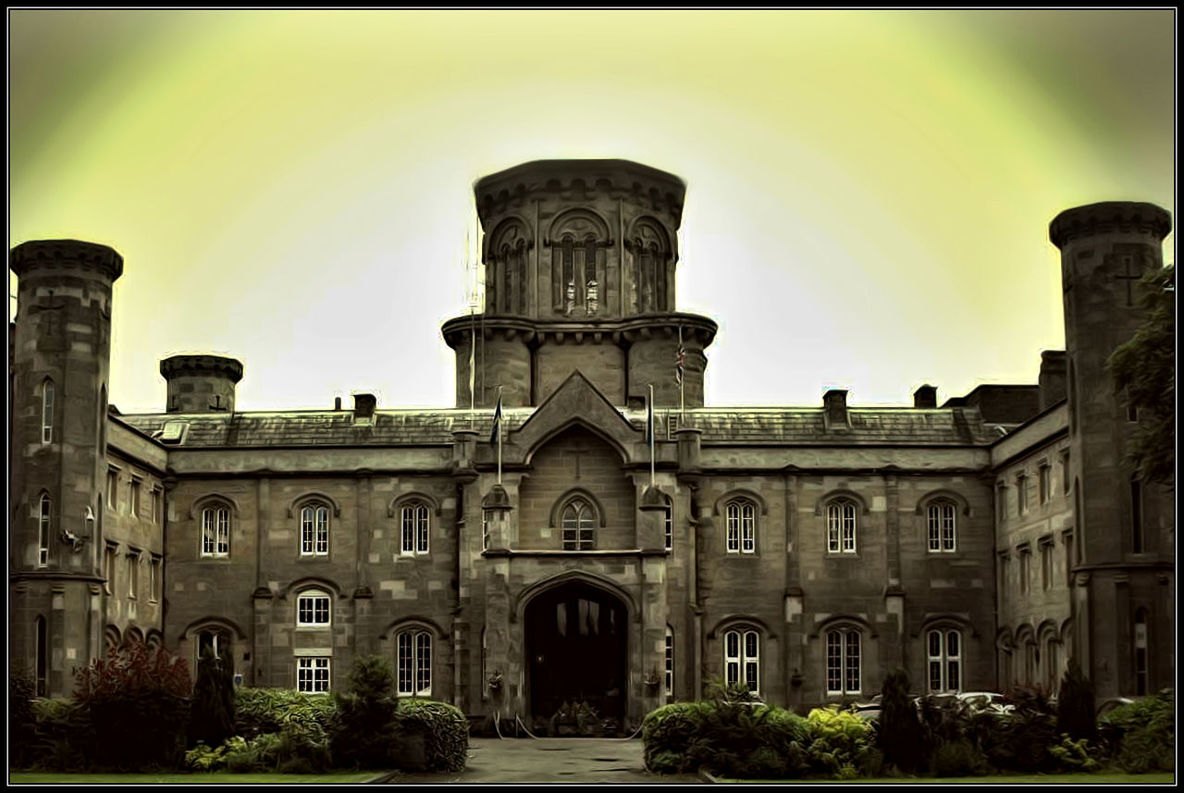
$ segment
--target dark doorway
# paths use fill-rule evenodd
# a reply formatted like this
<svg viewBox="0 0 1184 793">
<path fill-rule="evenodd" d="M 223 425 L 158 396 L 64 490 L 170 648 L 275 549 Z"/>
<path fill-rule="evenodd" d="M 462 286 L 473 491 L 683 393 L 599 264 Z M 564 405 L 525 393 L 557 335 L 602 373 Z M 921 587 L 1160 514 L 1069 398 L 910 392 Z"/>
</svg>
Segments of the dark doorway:
<svg viewBox="0 0 1184 793">
<path fill-rule="evenodd" d="M 574 582 L 540 594 L 529 603 L 525 613 L 526 647 L 529 665 L 530 708 L 535 724 L 553 724 L 555 717 L 565 705 L 575 707 L 585 704 L 593 709 L 610 733 L 624 724 L 627 645 L 627 612 L 620 600 L 605 591 L 584 583 Z M 582 729 L 572 734 L 588 734 L 584 724 Z"/>
</svg>

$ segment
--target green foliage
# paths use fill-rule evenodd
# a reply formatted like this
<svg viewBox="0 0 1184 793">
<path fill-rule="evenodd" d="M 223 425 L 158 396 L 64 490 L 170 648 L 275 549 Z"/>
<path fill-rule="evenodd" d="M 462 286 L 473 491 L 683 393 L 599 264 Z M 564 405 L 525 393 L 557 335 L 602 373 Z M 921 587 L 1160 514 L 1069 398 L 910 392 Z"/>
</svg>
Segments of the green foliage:
<svg viewBox="0 0 1184 793">
<path fill-rule="evenodd" d="M 916 708 L 909 693 L 910 687 L 907 673 L 897 669 L 884 680 L 881 693 L 881 709 L 877 739 L 885 763 L 894 766 L 902 772 L 912 774 L 927 763 L 927 756 L 921 725 Z"/>
<path fill-rule="evenodd" d="M 1139 422 L 1130 441 L 1130 456 L 1144 480 L 1168 483 L 1174 482 L 1174 387 L 1175 383 L 1174 360 L 1174 264 L 1160 270 L 1147 273 L 1142 280 L 1145 295 L 1141 305 L 1149 312 L 1148 318 L 1131 339 L 1116 349 L 1110 357 L 1108 364 L 1118 389 L 1126 391 L 1129 402 L 1140 409 Z"/>
<path fill-rule="evenodd" d="M 985 756 L 969 739 L 941 742 L 937 747 L 933 759 L 933 769 L 936 776 L 945 777 L 978 776 L 988 773 L 990 768 Z"/>
<path fill-rule="evenodd" d="M 426 771 L 463 771 L 467 758 L 469 743 L 469 725 L 464 713 L 451 704 L 436 701 L 419 699 L 400 699 L 395 722 L 402 743 L 417 744 L 421 739 L 423 743 L 423 761 Z"/>
<path fill-rule="evenodd" d="M 201 742 L 185 753 L 185 767 L 197 771 L 205 772 L 221 770 L 226 767 L 226 756 L 230 749 L 230 740 L 213 749 Z M 242 738 L 232 739 L 245 743 Z"/>
<path fill-rule="evenodd" d="M 394 691 L 394 674 L 391 662 L 380 656 L 370 656 L 357 660 L 349 676 L 349 692 L 334 694 L 338 712 L 331 731 L 331 745 L 335 762 L 339 767 L 386 768 L 396 765 L 398 737 L 395 725 L 395 716 L 398 703 Z"/>
<path fill-rule="evenodd" d="M 32 767 L 55 771 L 85 770 L 88 766 L 87 755 L 87 744 L 91 730 L 90 713 L 78 701 L 68 698 L 52 699 L 38 699 L 33 702 L 33 713 L 35 724 L 28 761 Z"/>
<path fill-rule="evenodd" d="M 1076 660 L 1071 657 L 1060 688 L 1057 706 L 1057 731 L 1078 739 L 1095 740 L 1096 732 L 1095 697 L 1092 683 L 1084 674 Z"/>
<path fill-rule="evenodd" d="M 1102 766 L 1094 757 L 1099 753 L 1097 747 L 1090 744 L 1088 740 L 1083 738 L 1075 740 L 1067 733 L 1061 735 L 1061 740 L 1059 744 L 1050 747 L 1049 751 L 1058 764 L 1059 770 L 1066 772 L 1091 772 L 1099 770 Z"/>
<path fill-rule="evenodd" d="M 198 670 L 191 705 L 188 735 L 190 746 L 201 742 L 208 746 L 219 746 L 234 733 L 235 711 L 235 697 L 233 679 L 233 663 L 228 650 L 217 658 L 208 647 L 198 663 Z"/>
<path fill-rule="evenodd" d="M 1050 752 L 1051 747 L 1059 744 L 1059 734 L 1056 728 L 1056 714 L 1040 690 L 1018 687 L 1007 699 L 1014 709 L 1006 715 L 992 716 L 990 736 L 978 741 L 991 765 L 997 769 L 1024 772 L 1048 772 L 1055 769 L 1056 761 Z"/>
<path fill-rule="evenodd" d="M 859 767 L 868 765 L 875 749 L 873 745 L 874 735 L 872 727 L 865 721 L 850 711 L 842 710 L 836 706 L 812 709 L 807 718 L 810 740 L 808 752 L 811 768 L 815 773 L 840 779 L 852 778 L 852 770 L 857 774 Z"/>
<path fill-rule="evenodd" d="M 1157 694 L 1117 708 L 1102 718 L 1099 725 L 1101 734 L 1111 750 L 1118 765 L 1129 773 L 1145 773 L 1156 770 L 1174 771 L 1174 691 L 1166 689 Z"/>
<path fill-rule="evenodd" d="M 281 732 L 286 725 L 295 722 L 305 724 L 314 722 L 329 731 L 336 716 L 337 709 L 333 698 L 324 695 L 308 694 L 289 689 L 238 688 L 236 692 L 235 733 L 249 740 L 261 734 Z"/>
<path fill-rule="evenodd" d="M 36 694 L 36 685 L 32 678 L 14 671 L 10 673 L 9 704 L 10 768 L 27 768 L 33 760 L 33 738 L 36 721 L 33 705 Z"/>
<path fill-rule="evenodd" d="M 129 770 L 179 767 L 184 763 L 185 734 L 189 713 L 190 678 L 186 663 L 163 648 L 148 648 L 142 643 L 133 643 L 124 649 L 110 652 L 106 659 L 97 659 L 77 673 L 77 699 L 88 712 L 93 727 L 85 752 L 89 767 L 95 769 Z"/>
<path fill-rule="evenodd" d="M 711 707 L 708 703 L 694 702 L 670 703 L 649 713 L 642 722 L 642 733 L 645 766 L 648 770 L 658 773 L 683 773 L 696 770 L 689 768 L 687 748 L 700 732 L 704 719 L 703 709 Z"/>
</svg>

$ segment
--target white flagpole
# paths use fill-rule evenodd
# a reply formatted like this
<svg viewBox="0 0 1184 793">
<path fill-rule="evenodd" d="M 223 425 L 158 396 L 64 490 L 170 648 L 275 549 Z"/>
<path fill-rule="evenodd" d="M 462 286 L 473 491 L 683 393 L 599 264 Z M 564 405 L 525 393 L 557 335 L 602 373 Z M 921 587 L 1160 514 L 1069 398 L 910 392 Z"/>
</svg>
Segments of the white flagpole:
<svg viewBox="0 0 1184 793">
<path fill-rule="evenodd" d="M 685 425 L 685 350 L 683 346 L 682 329 L 680 324 L 678 330 L 679 346 L 678 346 L 680 357 L 679 366 L 681 367 L 679 379 L 680 391 L 680 427 Z"/>
<path fill-rule="evenodd" d="M 654 414 L 653 401 L 654 397 L 652 384 L 649 384 L 649 391 L 648 416 L 647 427 L 648 441 L 650 448 L 651 487 L 655 486 L 655 434 L 656 417 Z"/>
<path fill-rule="evenodd" d="M 504 431 L 503 421 L 498 427 L 497 469 L 497 484 L 502 485 L 502 450 Z M 498 385 L 498 405 L 501 406 L 501 396 L 502 386 Z M 504 412 L 502 418 L 504 421 Z"/>
</svg>

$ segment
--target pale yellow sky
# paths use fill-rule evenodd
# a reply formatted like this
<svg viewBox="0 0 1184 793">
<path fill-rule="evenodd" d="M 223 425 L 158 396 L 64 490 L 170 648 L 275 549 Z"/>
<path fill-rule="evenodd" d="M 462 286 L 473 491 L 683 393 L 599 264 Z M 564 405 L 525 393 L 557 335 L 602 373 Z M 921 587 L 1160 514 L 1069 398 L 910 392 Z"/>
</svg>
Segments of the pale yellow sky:
<svg viewBox="0 0 1184 793">
<path fill-rule="evenodd" d="M 29 239 L 70 237 L 112 244 L 126 258 L 113 313 L 112 402 L 125 412 L 158 411 L 165 401 L 158 359 L 180 352 L 215 351 L 244 361 L 237 406 L 244 410 L 329 407 L 337 394 L 378 392 L 380 407 L 452 406 L 454 369 L 438 325 L 466 310 L 463 260 L 474 179 L 527 160 L 572 157 L 626 158 L 676 173 L 688 183 L 678 280 L 679 308 L 712 316 L 720 325 L 707 373 L 708 404 L 819 404 L 825 386 L 846 387 L 852 404 L 907 404 L 914 387 L 930 381 L 943 401 L 985 382 L 1036 382 L 1040 350 L 1064 347 L 1058 254 L 1047 238 L 1047 224 L 1061 209 L 1102 200 L 1146 200 L 1174 211 L 1174 11 L 95 11 L 9 10 L 9 246 Z M 1174 261 L 1174 234 L 1164 260 Z"/>
</svg>

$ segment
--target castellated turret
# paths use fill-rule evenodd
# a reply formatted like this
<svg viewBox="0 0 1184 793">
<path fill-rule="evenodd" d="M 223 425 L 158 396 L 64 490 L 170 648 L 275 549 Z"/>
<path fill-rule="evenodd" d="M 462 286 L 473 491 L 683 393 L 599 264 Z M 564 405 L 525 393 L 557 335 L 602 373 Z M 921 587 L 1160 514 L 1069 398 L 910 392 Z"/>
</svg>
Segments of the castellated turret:
<svg viewBox="0 0 1184 793">
<path fill-rule="evenodd" d="M 652 383 L 657 405 L 677 406 L 681 395 L 674 373 L 680 336 L 683 348 L 686 406 L 702 406 L 705 351 L 718 327 L 709 318 L 675 312 L 677 239 L 686 187 L 679 177 L 625 160 L 552 160 L 527 163 L 477 180 L 475 198 L 484 234 L 482 250 L 486 278 L 484 314 L 475 320 L 461 316 L 444 324 L 444 337 L 457 354 L 457 406 L 468 407 L 470 346 L 476 328 L 474 389 L 477 406 L 492 406 L 500 385 L 506 406 L 538 405 L 573 372 L 579 370 L 616 405 L 645 397 Z"/>
<path fill-rule="evenodd" d="M 60 653 L 64 636 L 86 636 L 90 647 L 69 646 L 81 664 L 100 647 L 101 621 L 91 618 L 101 580 L 102 486 L 106 475 L 106 423 L 113 282 L 123 273 L 123 259 L 108 246 L 72 240 L 28 241 L 10 250 L 10 269 L 19 277 L 18 304 L 12 347 L 12 406 L 10 536 L 11 620 L 38 629 L 12 633 L 11 657 L 33 657 L 29 642 L 43 641 Z M 69 683 L 66 666 L 57 663 L 49 672 L 51 690 L 62 690 Z"/>
<path fill-rule="evenodd" d="M 1064 210 L 1050 224 L 1050 239 L 1061 251 L 1069 407 L 1070 473 L 1079 540 L 1076 581 L 1077 656 L 1088 676 L 1105 692 L 1135 677 L 1131 667 L 1136 644 L 1148 638 L 1137 636 L 1136 623 L 1155 637 L 1170 636 L 1173 624 L 1172 577 L 1174 552 L 1170 518 L 1172 506 L 1171 490 L 1140 481 L 1127 455 L 1129 441 L 1141 417 L 1114 385 L 1106 361 L 1117 347 L 1130 339 L 1149 317 L 1143 298 L 1142 275 L 1162 269 L 1162 242 L 1171 229 L 1171 216 L 1157 205 L 1131 202 L 1105 202 Z"/>
<path fill-rule="evenodd" d="M 243 364 L 234 358 L 211 355 L 177 355 L 161 360 L 160 371 L 167 383 L 166 411 L 170 413 L 189 413 L 234 412 L 236 383 L 243 377 Z"/>
</svg>

